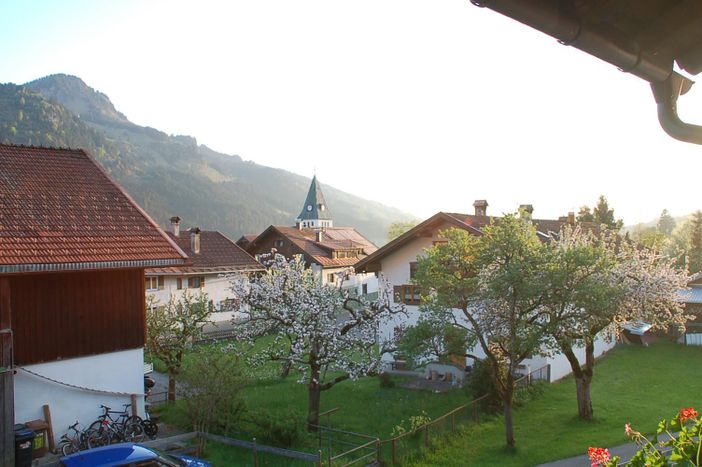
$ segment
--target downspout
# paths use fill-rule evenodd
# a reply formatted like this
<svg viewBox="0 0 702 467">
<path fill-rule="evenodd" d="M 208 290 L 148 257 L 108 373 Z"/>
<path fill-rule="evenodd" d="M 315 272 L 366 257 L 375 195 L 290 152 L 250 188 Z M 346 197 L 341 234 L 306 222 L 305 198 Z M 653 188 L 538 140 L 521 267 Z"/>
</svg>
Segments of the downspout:
<svg viewBox="0 0 702 467">
<path fill-rule="evenodd" d="M 475 6 L 486 7 L 538 30 L 557 39 L 562 44 L 572 46 L 612 64 L 621 70 L 636 75 L 650 83 L 658 106 L 659 123 L 670 136 L 683 141 L 702 145 L 702 127 L 682 122 L 677 114 L 676 98 L 688 91 L 693 82 L 673 71 L 673 56 L 662 50 L 642 50 L 637 42 L 615 31 L 591 25 L 586 25 L 575 15 L 575 11 L 561 0 L 470 0 Z"/>
<path fill-rule="evenodd" d="M 651 87 L 657 104 L 658 112 L 658 118 L 661 126 L 668 135 L 680 141 L 702 145 L 702 126 L 686 123 L 679 118 L 677 111 L 677 100 L 679 96 L 685 94 L 691 87 L 694 82 L 677 73 L 673 73 L 666 81 L 656 83 L 652 82 Z"/>
</svg>

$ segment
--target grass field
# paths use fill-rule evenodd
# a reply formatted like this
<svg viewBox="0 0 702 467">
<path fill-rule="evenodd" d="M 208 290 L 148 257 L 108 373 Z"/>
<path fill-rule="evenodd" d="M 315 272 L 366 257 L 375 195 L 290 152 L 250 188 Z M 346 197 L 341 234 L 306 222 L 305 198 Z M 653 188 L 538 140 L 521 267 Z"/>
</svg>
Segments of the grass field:
<svg viewBox="0 0 702 467">
<path fill-rule="evenodd" d="M 665 342 L 660 342 L 649 347 L 619 346 L 597 364 L 592 387 L 592 395 L 595 418 L 590 422 L 578 420 L 574 383 L 572 377 L 548 386 L 542 395 L 514 412 L 517 449 L 512 452 L 505 450 L 503 419 L 497 417 L 478 426 L 467 426 L 460 435 L 449 438 L 415 465 L 420 466 L 528 466 L 559 459 L 584 454 L 589 446 L 613 446 L 626 443 L 623 424 L 630 422 L 634 428 L 645 433 L 654 432 L 659 419 L 672 417 L 684 406 L 702 407 L 702 385 L 699 380 L 702 369 L 702 348 L 677 345 Z"/>
</svg>

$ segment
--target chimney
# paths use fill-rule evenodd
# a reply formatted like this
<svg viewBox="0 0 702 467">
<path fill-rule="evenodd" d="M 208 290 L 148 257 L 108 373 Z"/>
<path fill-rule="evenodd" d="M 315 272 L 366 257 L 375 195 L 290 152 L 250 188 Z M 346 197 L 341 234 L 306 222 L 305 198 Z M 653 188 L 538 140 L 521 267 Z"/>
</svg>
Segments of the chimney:
<svg viewBox="0 0 702 467">
<path fill-rule="evenodd" d="M 323 230 L 319 229 L 321 230 L 317 230 L 315 234 L 316 236 L 316 242 L 322 242 L 323 238 Z"/>
<path fill-rule="evenodd" d="M 194 227 L 190 229 L 190 243 L 191 251 L 195 254 L 199 254 L 200 252 L 201 239 L 200 236 L 201 231 L 198 227 Z"/>
<path fill-rule="evenodd" d="M 488 202 L 485 200 L 475 200 L 474 204 L 473 205 L 475 209 L 475 215 L 478 216 L 486 216 L 486 210 L 488 206 Z"/>
<path fill-rule="evenodd" d="M 520 215 L 523 219 L 527 219 L 531 220 L 532 218 L 532 214 L 534 210 L 533 205 L 529 204 L 524 204 L 519 206 L 519 211 Z"/>
<path fill-rule="evenodd" d="M 170 218 L 172 232 L 175 237 L 179 237 L 180 229 L 180 223 L 181 219 L 177 216 L 175 216 Z"/>
<path fill-rule="evenodd" d="M 570 225 L 575 225 L 575 213 L 573 212 L 568 212 L 567 220 Z"/>
</svg>

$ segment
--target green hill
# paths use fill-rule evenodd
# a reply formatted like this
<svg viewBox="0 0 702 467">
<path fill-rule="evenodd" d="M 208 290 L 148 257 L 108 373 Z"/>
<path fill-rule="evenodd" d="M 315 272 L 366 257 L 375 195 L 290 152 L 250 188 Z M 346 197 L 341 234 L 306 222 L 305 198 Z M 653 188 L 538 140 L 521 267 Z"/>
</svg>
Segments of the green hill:
<svg viewBox="0 0 702 467">
<path fill-rule="evenodd" d="M 219 153 L 203 145 L 198 145 L 194 137 L 169 135 L 153 128 L 135 125 L 116 109 L 107 96 L 89 87 L 79 78 L 66 75 L 53 75 L 22 85 L 0 84 L 0 142 L 19 144 L 83 148 L 90 152 L 103 166 L 157 222 L 164 226 L 172 215 L 180 215 L 185 226 L 196 225 L 208 230 L 217 229 L 234 239 L 245 233 L 258 233 L 271 224 L 292 225 L 304 200 L 311 179 L 293 173 L 260 165 L 233 155 Z M 379 245 L 385 242 L 388 226 L 395 221 L 413 219 L 413 215 L 341 191 L 329 186 L 322 186 L 336 225 L 354 227 Z"/>
</svg>

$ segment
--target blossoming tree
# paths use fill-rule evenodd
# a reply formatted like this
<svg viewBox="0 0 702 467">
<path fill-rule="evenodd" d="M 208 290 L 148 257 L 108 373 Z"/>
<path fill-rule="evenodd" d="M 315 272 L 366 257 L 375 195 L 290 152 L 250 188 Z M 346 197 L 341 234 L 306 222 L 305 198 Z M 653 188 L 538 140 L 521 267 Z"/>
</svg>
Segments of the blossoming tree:
<svg viewBox="0 0 702 467">
<path fill-rule="evenodd" d="M 263 336 L 272 336 L 272 341 L 254 355 L 251 363 L 260 364 L 266 361 L 288 362 L 299 371 L 299 382 L 308 386 L 308 430 L 314 431 L 318 425 L 321 393 L 346 380 L 376 373 L 379 369 L 382 351 L 377 340 L 377 332 L 380 321 L 393 314 L 403 312 L 405 308 L 392 304 L 390 291 L 384 284 L 380 287 L 377 299 L 369 302 L 364 296 L 353 296 L 343 288 L 343 279 L 338 286 L 321 284 L 319 276 L 306 266 L 301 255 L 290 259 L 273 252 L 260 258 L 267 267 L 266 273 L 251 279 L 231 277 L 232 290 L 241 300 L 241 320 L 235 324 L 236 338 L 252 343 Z"/>
<path fill-rule="evenodd" d="M 146 343 L 146 348 L 150 354 L 162 360 L 166 366 L 169 378 L 168 391 L 168 401 L 176 401 L 176 379 L 180 373 L 184 356 L 198 338 L 202 336 L 204 325 L 210 322 L 210 317 L 214 310 L 212 302 L 205 293 L 194 295 L 187 292 L 180 297 L 172 296 L 165 306 L 156 306 L 153 296 L 147 298 L 146 326 L 147 330 Z"/>
<path fill-rule="evenodd" d="M 544 334 L 538 323 L 541 307 L 549 292 L 544 271 L 548 256 L 544 244 L 538 239 L 534 226 L 514 215 L 508 215 L 495 224 L 485 228 L 483 236 L 478 237 L 460 229 L 449 229 L 441 234 L 449 241 L 426 250 L 426 255 L 418 260 L 418 268 L 415 279 L 423 291 L 423 318 L 420 326 L 432 323 L 428 328 L 441 331 L 441 336 L 449 335 L 443 329 L 447 325 L 457 328 L 462 332 L 452 334 L 453 338 L 464 336 L 464 349 L 477 348 L 484 356 L 465 354 L 476 359 L 484 359 L 488 364 L 504 409 L 506 442 L 508 446 L 515 446 L 512 413 L 516 369 L 524 359 L 539 349 Z M 441 345 L 436 345 L 436 336 L 429 332 L 425 341 L 428 351 L 441 347 L 445 350 L 457 346 L 445 339 Z"/>
<path fill-rule="evenodd" d="M 574 228 L 566 227 L 549 246 L 552 252 L 549 281 L 552 293 L 546 303 L 543 323 L 550 337 L 548 342 L 551 348 L 564 354 L 568 360 L 575 378 L 579 417 L 589 420 L 593 414 L 590 388 L 595 366 L 595 343 L 598 336 L 611 339 L 617 336 L 626 322 L 647 322 L 654 329 L 666 330 L 669 326 L 682 327 L 687 319 L 677 291 L 686 288 L 687 273 L 673 267 L 673 261 L 650 249 L 639 246 L 607 232 L 597 236 L 578 227 Z M 581 363 L 577 356 L 582 347 L 585 351 L 585 361 Z"/>
</svg>

